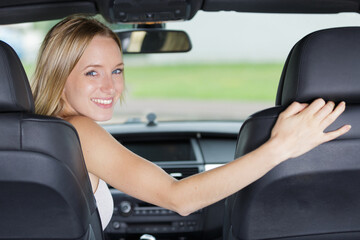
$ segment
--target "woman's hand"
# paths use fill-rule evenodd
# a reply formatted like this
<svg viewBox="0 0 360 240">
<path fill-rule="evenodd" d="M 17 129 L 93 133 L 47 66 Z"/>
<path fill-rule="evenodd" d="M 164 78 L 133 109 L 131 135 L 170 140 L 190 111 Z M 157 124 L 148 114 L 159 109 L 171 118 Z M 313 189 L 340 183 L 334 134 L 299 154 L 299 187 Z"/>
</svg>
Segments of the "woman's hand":
<svg viewBox="0 0 360 240">
<path fill-rule="evenodd" d="M 323 99 L 318 99 L 309 104 L 301 104 L 297 102 L 293 102 L 287 109 L 280 114 L 276 123 L 272 130 L 270 140 L 275 142 L 279 146 L 279 150 L 284 159 L 297 157 L 309 151 L 315 147 L 323 143 L 334 139 L 344 134 L 349 131 L 351 127 L 350 125 L 346 125 L 332 132 L 324 133 L 324 130 L 337 119 L 340 114 L 345 110 L 345 102 L 341 102 L 336 108 L 334 102 L 330 101 L 326 103 Z"/>
</svg>

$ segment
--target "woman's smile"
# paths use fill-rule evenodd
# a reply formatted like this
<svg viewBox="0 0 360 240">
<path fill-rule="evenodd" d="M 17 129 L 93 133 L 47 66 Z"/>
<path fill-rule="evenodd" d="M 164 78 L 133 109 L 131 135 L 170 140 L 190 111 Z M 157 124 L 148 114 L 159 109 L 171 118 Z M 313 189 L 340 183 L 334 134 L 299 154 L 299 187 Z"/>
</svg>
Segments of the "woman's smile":
<svg viewBox="0 0 360 240">
<path fill-rule="evenodd" d="M 113 105 L 113 98 L 91 98 L 91 101 L 97 105 L 99 107 L 104 108 L 108 109 L 106 108 L 111 108 Z"/>
</svg>

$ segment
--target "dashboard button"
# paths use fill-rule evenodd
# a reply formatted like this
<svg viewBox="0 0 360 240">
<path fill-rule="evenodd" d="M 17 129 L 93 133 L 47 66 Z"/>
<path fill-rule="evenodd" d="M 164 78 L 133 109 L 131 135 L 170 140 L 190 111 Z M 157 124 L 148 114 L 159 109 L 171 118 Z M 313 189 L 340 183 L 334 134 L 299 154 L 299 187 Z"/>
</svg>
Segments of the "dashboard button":
<svg viewBox="0 0 360 240">
<path fill-rule="evenodd" d="M 119 229 L 121 225 L 120 224 L 119 222 L 115 221 L 115 223 L 114 221 L 112 225 L 114 229 Z"/>
<path fill-rule="evenodd" d="M 122 201 L 119 206 L 118 209 L 119 207 L 119 213 L 123 216 L 130 216 L 132 212 L 132 206 L 130 202 L 128 201 Z"/>
</svg>

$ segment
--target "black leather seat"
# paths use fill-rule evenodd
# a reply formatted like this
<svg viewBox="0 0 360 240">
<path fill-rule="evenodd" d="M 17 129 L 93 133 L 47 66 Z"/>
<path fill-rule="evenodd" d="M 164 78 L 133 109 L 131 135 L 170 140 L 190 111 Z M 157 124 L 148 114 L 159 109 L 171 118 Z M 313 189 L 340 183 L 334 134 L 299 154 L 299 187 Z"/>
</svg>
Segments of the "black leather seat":
<svg viewBox="0 0 360 240">
<path fill-rule="evenodd" d="M 360 239 L 360 101 L 360 28 L 356 27 L 329 29 L 315 32 L 305 37 L 296 44 L 288 56 L 281 78 L 277 94 L 276 107 L 264 110 L 253 115 L 246 120 L 242 126 L 239 134 L 235 158 L 239 157 L 257 148 L 270 137 L 271 130 L 279 114 L 293 101 L 310 102 L 319 97 L 338 103 L 344 99 L 347 104 L 346 110 L 326 131 L 334 130 L 345 124 L 352 124 L 352 129 L 348 133 L 335 140 L 321 145 L 300 157 L 288 160 L 272 170 L 262 178 L 227 199 L 224 229 L 224 240 L 234 239 L 311 240 L 339 240 Z"/>
<path fill-rule="evenodd" d="M 0 239 L 65 239 L 88 240 L 99 240 L 103 239 L 102 229 L 95 201 L 86 169 L 78 136 L 74 128 L 68 123 L 60 119 L 42 116 L 34 114 L 34 104 L 32 95 L 26 75 L 19 59 L 13 49 L 5 43 L 0 40 L 0 193 Z"/>
</svg>

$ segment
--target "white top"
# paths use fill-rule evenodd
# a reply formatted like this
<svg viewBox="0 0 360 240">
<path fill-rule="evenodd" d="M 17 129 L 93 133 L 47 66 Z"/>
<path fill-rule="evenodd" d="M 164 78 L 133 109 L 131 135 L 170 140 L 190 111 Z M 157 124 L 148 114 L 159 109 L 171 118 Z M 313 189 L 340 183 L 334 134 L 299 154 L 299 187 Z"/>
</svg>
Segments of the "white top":
<svg viewBox="0 0 360 240">
<path fill-rule="evenodd" d="M 109 223 L 113 214 L 114 205 L 112 196 L 110 191 L 106 184 L 103 180 L 99 179 L 99 181 L 97 189 L 94 194 L 96 201 L 101 221 L 103 229 L 104 230 Z"/>
</svg>

